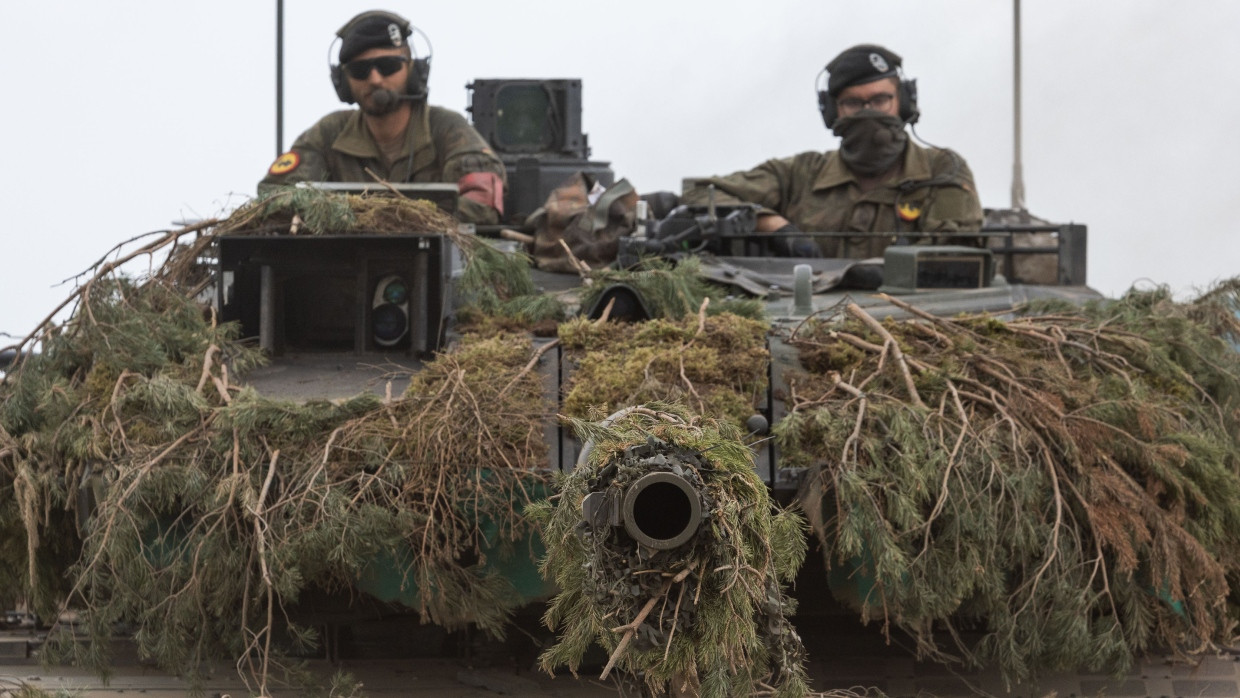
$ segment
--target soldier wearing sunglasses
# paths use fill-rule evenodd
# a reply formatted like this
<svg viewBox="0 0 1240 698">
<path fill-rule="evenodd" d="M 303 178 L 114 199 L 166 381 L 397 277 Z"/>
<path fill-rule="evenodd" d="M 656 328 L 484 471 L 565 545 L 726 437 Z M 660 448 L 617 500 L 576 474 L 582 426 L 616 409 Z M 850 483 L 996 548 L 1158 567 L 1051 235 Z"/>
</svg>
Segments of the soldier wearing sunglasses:
<svg viewBox="0 0 1240 698">
<path fill-rule="evenodd" d="M 456 183 L 460 191 L 456 215 L 463 222 L 498 223 L 502 214 L 505 180 L 505 168 L 479 133 L 457 112 L 426 104 L 430 58 L 415 57 L 408 41 L 414 29 L 407 20 L 390 12 L 374 11 L 359 14 L 336 33 L 340 41 L 339 64 L 331 65 L 331 79 L 340 100 L 358 105 L 357 109 L 338 111 L 324 117 L 297 138 L 290 151 L 277 158 L 258 187 L 261 194 L 277 186 L 305 181 L 372 182 L 368 169 L 390 183 Z"/>
<path fill-rule="evenodd" d="M 769 160 L 753 169 L 701 180 L 682 198 L 685 203 L 706 203 L 708 183 L 724 194 L 716 199 L 720 203 L 739 201 L 763 205 L 758 221 L 759 232 L 795 233 L 801 231 L 826 232 L 888 233 L 895 235 L 859 235 L 855 237 L 819 237 L 816 244 L 807 237 L 773 237 L 776 249 L 788 255 L 863 258 L 881 256 L 884 248 L 906 232 L 977 232 L 984 217 L 970 170 L 962 157 L 950 150 L 920 145 L 909 139 L 905 127 L 918 121 L 916 81 L 901 79 L 901 56 L 878 45 L 858 45 L 841 52 L 819 75 L 818 102 L 825 126 L 841 139 L 839 150 L 806 152 L 789 158 Z"/>
</svg>

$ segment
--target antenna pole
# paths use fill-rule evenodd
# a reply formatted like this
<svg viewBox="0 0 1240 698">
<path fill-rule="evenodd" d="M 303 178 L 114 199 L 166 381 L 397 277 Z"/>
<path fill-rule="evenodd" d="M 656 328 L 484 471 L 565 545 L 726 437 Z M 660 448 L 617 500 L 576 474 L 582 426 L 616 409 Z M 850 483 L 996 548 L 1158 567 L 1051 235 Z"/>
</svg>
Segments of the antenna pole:
<svg viewBox="0 0 1240 698">
<path fill-rule="evenodd" d="M 276 0 L 276 158 L 284 153 L 283 142 L 283 35 L 284 5 L 283 0 Z"/>
<path fill-rule="evenodd" d="M 1020 0 L 1014 0 L 1014 147 L 1013 178 L 1011 192 L 1011 208 L 1020 211 L 1026 210 L 1023 176 L 1022 151 L 1021 100 L 1021 21 Z"/>
</svg>

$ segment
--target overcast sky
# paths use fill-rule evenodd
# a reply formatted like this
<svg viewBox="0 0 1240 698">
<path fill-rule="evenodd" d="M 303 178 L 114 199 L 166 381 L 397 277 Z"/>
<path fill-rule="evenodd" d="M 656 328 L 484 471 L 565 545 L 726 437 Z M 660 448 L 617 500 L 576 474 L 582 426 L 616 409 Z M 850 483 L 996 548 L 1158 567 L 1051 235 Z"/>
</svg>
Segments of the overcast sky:
<svg viewBox="0 0 1240 698">
<path fill-rule="evenodd" d="M 323 114 L 340 107 L 328 82 L 328 53 L 335 31 L 357 11 L 385 8 L 409 17 L 434 43 L 431 103 L 463 111 L 468 80 L 486 77 L 583 78 L 586 128 L 595 159 L 606 160 L 641 191 L 678 188 L 681 177 L 736 171 L 773 157 L 836 147 L 815 110 L 814 76 L 837 51 L 859 42 L 878 42 L 905 56 L 905 75 L 919 79 L 922 139 L 955 149 L 970 162 L 985 207 L 1008 206 L 1012 173 L 1012 6 L 1009 0 L 820 0 L 744 2 L 686 0 L 401 2 L 383 6 L 349 0 L 287 0 L 285 11 L 285 145 Z M 275 2 L 266 0 L 4 2 L 0 3 L 0 62 L 6 71 L 4 214 L 0 221 L 0 331 L 23 336 L 71 290 L 54 285 L 81 272 L 119 241 L 184 220 L 225 214 L 248 198 L 275 155 Z M 1240 200 L 1237 69 L 1240 64 L 1240 4 L 1230 0 L 1032 0 L 1024 2 L 1024 171 L 1028 209 L 1041 217 L 1089 225 L 1089 284 L 1111 296 L 1135 284 L 1164 283 L 1182 293 L 1240 274 L 1240 238 L 1233 223 Z"/>
</svg>

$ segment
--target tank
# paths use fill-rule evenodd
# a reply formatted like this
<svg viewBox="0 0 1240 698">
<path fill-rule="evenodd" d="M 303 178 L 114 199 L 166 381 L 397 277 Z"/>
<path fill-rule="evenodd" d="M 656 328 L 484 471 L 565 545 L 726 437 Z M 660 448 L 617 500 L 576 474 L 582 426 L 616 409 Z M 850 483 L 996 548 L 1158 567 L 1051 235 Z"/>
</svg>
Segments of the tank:
<svg viewBox="0 0 1240 698">
<path fill-rule="evenodd" d="M 603 195 L 618 185 L 606 162 L 592 161 L 581 126 L 580 80 L 475 80 L 471 114 L 507 164 L 513 216 L 501 227 L 460 226 L 446 216 L 453 192 L 405 187 L 400 198 L 321 187 L 293 188 L 174 232 L 132 254 L 168 253 L 150 278 L 124 279 L 105 270 L 76 290 L 74 317 L 7 350 L 0 401 L 0 480 L 6 580 L 45 619 L 77 611 L 80 622 L 56 624 L 40 651 L 107 670 L 111 638 L 122 635 L 163 669 L 195 675 L 208 661 L 233 661 L 252 692 L 291 676 L 297 660 L 450 656 L 592 673 L 656 695 L 797 695 L 862 686 L 890 694 L 1037 691 L 1186 694 L 1237 686 L 1232 664 L 1222 661 L 1234 622 L 1229 587 L 1240 559 L 1231 533 L 1240 522 L 1239 288 L 1233 281 L 1185 303 L 1158 289 L 1108 300 L 1087 286 L 1087 227 L 1038 220 L 1023 212 L 991 211 L 981 234 L 889 245 L 881 261 L 772 257 L 771 236 L 754 233 L 752 206 L 661 206 L 668 197 L 648 197 L 621 215 L 615 265 L 555 274 L 529 265 L 539 206 L 568 175 L 583 171 Z M 1192 664 L 1231 674 L 1194 674 Z"/>
</svg>

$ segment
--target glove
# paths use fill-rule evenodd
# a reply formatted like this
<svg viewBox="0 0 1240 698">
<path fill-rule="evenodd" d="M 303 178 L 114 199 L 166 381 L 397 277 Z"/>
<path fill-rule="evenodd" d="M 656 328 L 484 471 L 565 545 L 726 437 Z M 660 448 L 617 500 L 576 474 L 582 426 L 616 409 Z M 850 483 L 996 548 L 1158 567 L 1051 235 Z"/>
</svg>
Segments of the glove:
<svg viewBox="0 0 1240 698">
<path fill-rule="evenodd" d="M 778 257 L 821 258 L 821 249 L 814 239 L 798 236 L 794 237 L 785 235 L 802 233 L 792 222 L 772 231 L 771 247 Z"/>
</svg>

